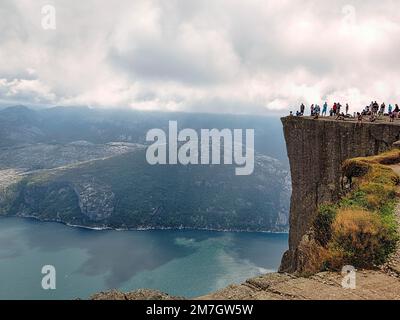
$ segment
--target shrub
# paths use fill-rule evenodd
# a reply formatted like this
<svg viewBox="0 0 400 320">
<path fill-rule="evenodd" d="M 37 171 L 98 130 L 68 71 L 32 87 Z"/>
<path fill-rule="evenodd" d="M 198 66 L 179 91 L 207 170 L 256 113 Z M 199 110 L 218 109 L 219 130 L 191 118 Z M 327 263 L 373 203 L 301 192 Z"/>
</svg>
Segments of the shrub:
<svg viewBox="0 0 400 320">
<path fill-rule="evenodd" d="M 368 157 L 367 160 L 372 163 L 377 163 L 385 165 L 390 165 L 400 163 L 400 150 L 396 148 L 395 149 L 385 152 L 375 156 Z"/>
<path fill-rule="evenodd" d="M 318 272 L 327 268 L 327 261 L 331 258 L 330 253 L 326 247 L 322 246 L 315 242 L 311 240 L 312 241 L 302 241 L 299 248 L 298 253 L 299 266 L 301 266 L 297 271 L 299 275 L 307 277 Z"/>
<path fill-rule="evenodd" d="M 342 168 L 343 175 L 350 179 L 354 177 L 361 177 L 367 174 L 370 168 L 370 164 L 362 160 L 356 159 L 349 159 L 351 160 L 347 160 L 343 163 Z"/>
<path fill-rule="evenodd" d="M 349 264 L 362 268 L 378 266 L 386 261 L 389 255 L 393 253 L 396 247 L 397 240 L 397 236 L 389 226 L 385 225 L 378 214 L 369 212 L 365 210 L 355 209 L 340 209 L 332 225 L 332 239 L 329 246 L 332 253 L 329 261 L 332 266 L 338 263 L 334 260 L 337 260 L 338 252 L 340 253 L 340 264 Z"/>
<path fill-rule="evenodd" d="M 333 205 L 326 204 L 319 207 L 319 211 L 317 216 L 314 222 L 315 238 L 318 243 L 323 246 L 326 246 L 330 240 L 332 235 L 332 224 L 334 220 L 336 215 L 337 207 Z"/>
<path fill-rule="evenodd" d="M 399 178 L 388 165 L 400 162 L 400 151 L 397 149 L 376 156 L 368 157 L 363 157 L 345 160 L 342 166 L 342 171 L 343 175 L 350 179 L 355 178 L 359 178 L 364 177 L 366 180 L 379 183 L 398 184 L 399 182 Z"/>
<path fill-rule="evenodd" d="M 394 199 L 396 195 L 396 191 L 394 187 L 389 185 L 386 185 L 378 183 L 364 183 L 359 186 L 359 191 L 364 194 L 364 200 L 363 204 L 366 209 L 374 211 L 379 209 L 390 201 Z"/>
<path fill-rule="evenodd" d="M 365 192 L 359 190 L 355 190 L 347 195 L 339 202 L 339 206 L 345 208 L 366 208 L 368 204 L 366 199 L 366 195 Z"/>
<path fill-rule="evenodd" d="M 351 159 L 345 161 L 342 167 L 343 173 L 351 182 L 351 190 L 336 204 L 320 206 L 318 214 L 314 221 L 313 227 L 316 243 L 315 251 L 308 249 L 309 255 L 314 257 L 313 265 L 317 265 L 318 260 L 325 257 L 325 261 L 320 264 L 322 269 L 326 268 L 337 270 L 347 263 L 356 267 L 363 268 L 375 267 L 384 263 L 395 250 L 399 238 L 397 230 L 398 224 L 395 213 L 395 208 L 398 200 L 396 192 L 400 181 L 399 177 L 387 164 L 400 163 L 400 151 L 396 149 L 376 156 Z"/>
<path fill-rule="evenodd" d="M 370 169 L 366 175 L 363 180 L 365 180 L 376 183 L 388 184 L 389 185 L 397 185 L 399 182 L 399 178 L 397 174 L 389 167 L 385 165 L 378 164 L 375 164 L 371 165 Z"/>
</svg>

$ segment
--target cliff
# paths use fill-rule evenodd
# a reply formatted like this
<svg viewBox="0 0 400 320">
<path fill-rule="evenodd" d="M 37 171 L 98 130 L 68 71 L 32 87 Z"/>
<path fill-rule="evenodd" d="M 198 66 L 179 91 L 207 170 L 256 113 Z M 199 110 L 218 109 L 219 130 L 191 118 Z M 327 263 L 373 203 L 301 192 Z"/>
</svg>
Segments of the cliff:
<svg viewBox="0 0 400 320">
<path fill-rule="evenodd" d="M 288 117 L 282 119 L 291 168 L 293 192 L 291 201 L 290 232 L 290 249 L 284 255 L 279 273 L 272 273 L 249 279 L 241 284 L 234 284 L 217 291 L 195 299 L 204 300 L 326 300 L 330 299 L 347 300 L 361 300 L 400 299 L 400 247 L 396 250 L 384 264 L 367 269 L 357 267 L 356 278 L 356 288 L 352 290 L 343 288 L 344 276 L 339 272 L 326 271 L 322 272 L 305 272 L 307 255 L 304 250 L 307 241 L 312 241 L 311 227 L 317 214 L 319 205 L 328 202 L 336 203 L 344 193 L 342 189 L 342 175 L 348 176 L 342 166 L 343 162 L 355 165 L 369 163 L 378 166 L 373 168 L 383 169 L 378 164 L 385 162 L 385 170 L 376 171 L 377 175 L 368 176 L 372 183 L 373 177 L 384 180 L 386 174 L 396 190 L 394 197 L 400 195 L 399 179 L 400 175 L 400 150 L 393 150 L 384 154 L 382 152 L 392 148 L 393 143 L 400 138 L 400 125 L 387 123 L 373 124 L 369 123 L 339 122 L 327 119 L 314 120 L 307 118 Z M 155 296 L 164 299 L 170 296 L 146 291 L 145 296 L 141 290 L 124 294 L 118 291 L 104 292 L 91 298 L 96 299 L 149 299 Z M 393 214 L 397 222 L 395 232 L 400 232 L 400 203 L 394 198 Z M 379 187 L 371 191 L 382 193 L 382 184 L 375 183 Z M 345 191 L 348 198 L 354 186 Z M 393 173 L 397 177 L 396 181 L 391 180 Z M 377 156 L 368 159 L 359 157 Z M 383 202 L 387 204 L 387 197 Z"/>
<path fill-rule="evenodd" d="M 309 229 L 317 213 L 317 206 L 323 203 L 337 201 L 342 191 L 341 179 L 342 175 L 341 166 L 344 160 L 355 157 L 375 155 L 391 148 L 393 143 L 400 139 L 400 125 L 389 123 L 365 123 L 359 124 L 349 121 L 345 122 L 326 119 L 314 120 L 310 118 L 288 117 L 282 119 L 290 166 L 292 181 L 292 191 L 290 211 L 290 221 L 289 250 L 283 255 L 280 272 L 295 272 L 302 268 L 302 254 L 299 244 Z"/>
</svg>

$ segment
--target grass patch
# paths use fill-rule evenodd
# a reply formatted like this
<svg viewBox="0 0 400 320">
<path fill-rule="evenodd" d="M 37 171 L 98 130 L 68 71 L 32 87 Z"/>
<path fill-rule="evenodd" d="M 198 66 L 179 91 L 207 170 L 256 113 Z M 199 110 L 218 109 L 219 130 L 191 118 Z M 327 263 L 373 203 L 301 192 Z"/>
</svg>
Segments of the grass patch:
<svg viewBox="0 0 400 320">
<path fill-rule="evenodd" d="M 383 264 L 387 258 L 394 250 L 396 246 L 396 242 L 390 229 L 385 224 L 379 214 L 360 209 L 340 209 L 337 214 L 332 224 L 332 236 L 331 240 L 328 244 L 328 249 L 335 253 L 331 262 L 328 257 L 328 263 L 334 266 L 341 265 L 351 264 L 358 267 L 365 268 L 377 266 Z"/>
<path fill-rule="evenodd" d="M 376 156 L 350 159 L 345 161 L 342 167 L 343 176 L 347 178 L 351 185 L 350 191 L 334 204 L 326 204 L 319 207 L 319 212 L 314 222 L 313 228 L 316 241 L 321 247 L 318 251 L 320 270 L 327 269 L 340 270 L 344 265 L 349 264 L 359 268 L 371 268 L 384 264 L 396 249 L 399 238 L 397 231 L 397 223 L 395 211 L 397 201 L 396 190 L 400 181 L 399 177 L 388 165 L 400 162 L 400 150 L 395 149 Z M 323 250 L 324 254 L 319 253 Z"/>
</svg>

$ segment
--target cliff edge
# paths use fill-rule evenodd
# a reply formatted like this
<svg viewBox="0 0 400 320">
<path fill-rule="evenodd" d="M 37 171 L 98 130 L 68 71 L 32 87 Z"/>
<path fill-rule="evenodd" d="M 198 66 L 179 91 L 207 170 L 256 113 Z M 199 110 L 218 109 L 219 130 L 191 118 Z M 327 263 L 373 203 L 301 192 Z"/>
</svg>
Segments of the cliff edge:
<svg viewBox="0 0 400 320">
<path fill-rule="evenodd" d="M 293 191 L 291 200 L 289 250 L 284 254 L 279 273 L 272 273 L 249 279 L 241 284 L 233 284 L 219 291 L 195 298 L 201 300 L 316 300 L 320 299 L 359 300 L 400 299 L 400 247 L 386 248 L 391 240 L 395 245 L 398 237 L 391 234 L 387 238 L 384 232 L 400 233 L 400 149 L 389 150 L 400 137 L 400 125 L 389 123 L 373 123 L 340 122 L 330 119 L 313 120 L 309 118 L 287 117 L 282 120 L 291 170 Z M 362 242 L 363 246 L 358 246 L 363 262 L 371 262 L 372 268 L 357 267 L 355 289 L 349 289 L 343 285 L 344 277 L 341 272 L 327 271 L 320 272 L 307 269 L 308 256 L 304 244 L 316 245 L 315 221 L 317 217 L 321 217 L 321 205 L 328 205 L 336 211 L 334 223 L 350 221 L 351 233 L 343 233 L 347 229 L 338 224 L 345 237 L 355 235 L 354 239 L 370 239 Z M 133 297 L 146 298 L 140 291 L 124 294 L 113 291 L 102 293 L 94 298 L 109 299 Z M 384 249 L 384 259 L 383 263 L 375 263 L 377 249 Z M 387 223 L 390 216 L 394 219 L 394 229 Z M 376 238 L 375 226 L 379 226 L 378 230 L 380 236 Z M 336 224 L 329 221 L 331 227 Z M 351 255 L 345 257 L 353 259 Z"/>
<path fill-rule="evenodd" d="M 292 182 L 292 192 L 290 210 L 289 250 L 283 256 L 279 272 L 295 272 L 302 268 L 302 255 L 298 247 L 302 238 L 308 231 L 317 214 L 317 209 L 320 204 L 337 201 L 342 193 L 342 173 L 341 166 L 346 159 L 376 155 L 392 148 L 393 143 L 400 139 L 400 125 L 387 122 L 383 123 L 359 123 L 351 121 L 337 121 L 330 119 L 323 119 L 315 120 L 311 118 L 293 117 L 284 117 L 282 121 L 290 165 Z"/>
</svg>

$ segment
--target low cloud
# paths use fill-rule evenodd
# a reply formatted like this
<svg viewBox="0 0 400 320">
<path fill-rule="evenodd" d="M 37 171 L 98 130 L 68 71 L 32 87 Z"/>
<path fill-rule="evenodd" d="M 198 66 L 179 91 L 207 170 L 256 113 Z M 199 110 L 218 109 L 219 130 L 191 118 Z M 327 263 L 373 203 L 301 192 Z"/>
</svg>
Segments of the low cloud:
<svg viewBox="0 0 400 320">
<path fill-rule="evenodd" d="M 245 2 L 236 0 L 170 0 L 121 0 L 116 3 L 104 0 L 60 1 L 3 0 L 0 5 L 0 89 L 1 101 L 50 105 L 88 105 L 96 107 L 122 107 L 149 110 L 165 110 L 267 114 L 286 111 L 301 103 L 320 103 L 325 100 L 348 102 L 356 109 L 368 104 L 372 99 L 395 104 L 399 96 L 398 77 L 400 46 L 396 41 L 400 35 L 400 2 L 388 0 L 378 2 L 371 0 L 337 1 L 297 0 L 250 0 Z M 56 9 L 57 30 L 43 30 L 41 26 L 41 6 L 52 3 Z"/>
</svg>

